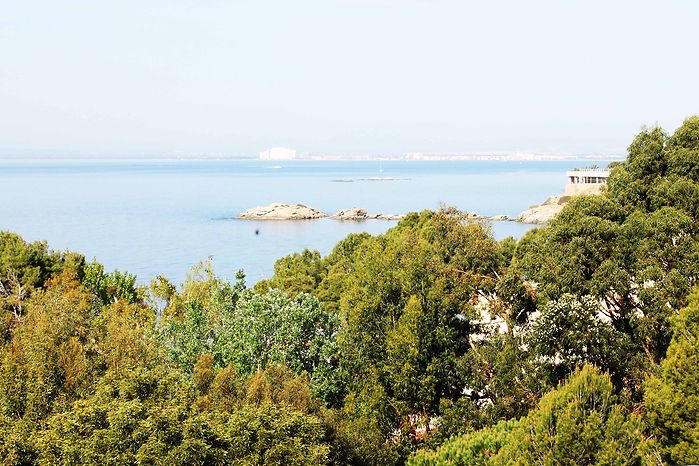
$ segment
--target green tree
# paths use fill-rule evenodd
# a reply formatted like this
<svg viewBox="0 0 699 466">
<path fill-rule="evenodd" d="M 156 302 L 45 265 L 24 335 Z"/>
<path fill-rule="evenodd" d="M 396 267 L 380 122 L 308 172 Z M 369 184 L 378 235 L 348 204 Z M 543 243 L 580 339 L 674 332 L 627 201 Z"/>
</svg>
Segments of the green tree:
<svg viewBox="0 0 699 466">
<path fill-rule="evenodd" d="M 351 234 L 336 244 L 332 252 L 322 259 L 319 252 L 304 250 L 301 254 L 295 253 L 280 259 L 275 264 L 275 273 L 271 279 L 258 282 L 255 286 L 255 290 L 261 293 L 273 288 L 280 289 L 293 297 L 299 293 L 308 293 L 317 297 L 329 313 L 337 313 L 340 299 L 343 293 L 345 280 L 353 272 L 357 251 L 360 245 L 371 236 L 367 233 Z"/>
<path fill-rule="evenodd" d="M 115 270 L 110 273 L 105 273 L 103 265 L 95 261 L 84 265 L 84 271 L 83 284 L 89 289 L 105 304 L 121 300 L 130 303 L 136 303 L 142 301 L 145 291 L 136 285 L 136 276 L 128 273 Z"/>
<path fill-rule="evenodd" d="M 27 303 L 27 312 L 23 324 L 14 329 L 12 340 L 0 353 L 0 412 L 12 419 L 23 419 L 32 422 L 42 418 L 54 411 L 54 403 L 60 405 L 83 395 L 89 391 L 95 375 L 94 343 L 97 336 L 93 323 L 99 311 L 99 307 L 91 295 L 77 281 L 73 271 L 68 270 L 48 283 L 47 289 L 37 291 Z"/>
<path fill-rule="evenodd" d="M 210 327 L 202 304 L 197 301 L 190 301 L 185 304 L 186 311 L 183 317 L 169 319 L 159 332 L 158 337 L 164 348 L 169 360 L 186 373 L 190 375 L 200 356 L 211 351 L 211 347 L 214 341 L 213 336 L 213 331 Z"/>
<path fill-rule="evenodd" d="M 500 422 L 492 427 L 485 428 L 473 433 L 455 438 L 435 451 L 421 450 L 415 453 L 407 462 L 407 466 L 437 466 L 442 465 L 465 466 L 485 466 L 493 463 L 493 458 L 510 439 L 513 429 L 519 426 L 517 421 L 512 420 Z"/>
<path fill-rule="evenodd" d="M 566 293 L 578 296 L 592 296 L 600 301 L 600 311 L 609 319 L 616 330 L 627 335 L 636 351 L 656 364 L 663 358 L 670 340 L 669 319 L 673 311 L 686 305 L 690 287 L 699 277 L 696 265 L 699 261 L 699 232 L 696 221 L 699 186 L 694 175 L 699 168 L 696 136 L 699 132 L 699 117 L 690 117 L 670 138 L 659 128 L 642 130 L 629 147 L 627 161 L 613 165 L 607 192 L 600 196 L 582 196 L 573 199 L 549 225 L 527 233 L 517 246 L 513 263 L 513 272 L 537 284 L 539 302 L 558 299 Z M 641 384 L 644 363 L 632 370 L 638 375 L 627 387 L 634 391 Z"/>
<path fill-rule="evenodd" d="M 299 294 L 293 300 L 281 291 L 273 289 L 261 294 L 219 283 L 209 289 L 211 296 L 204 299 L 208 306 L 197 300 L 185 302 L 180 306 L 186 310 L 180 317 L 169 316 L 159 331 L 158 336 L 170 360 L 189 375 L 202 354 L 211 353 L 215 367 L 224 367 L 231 363 L 242 376 L 266 368 L 271 362 L 283 362 L 296 374 L 308 374 L 314 393 L 329 403 L 338 403 L 343 389 L 343 380 L 338 369 L 338 350 L 336 339 L 338 322 L 334 316 L 325 312 L 317 299 L 307 294 Z"/>
<path fill-rule="evenodd" d="M 443 211 L 408 215 L 398 226 L 382 236 L 365 240 L 359 245 L 353 270 L 347 277 L 340 305 L 342 324 L 339 340 L 344 369 L 355 377 L 350 389 L 353 411 L 361 411 L 374 420 L 387 437 L 398 429 L 406 442 L 416 442 L 419 430 L 429 432 L 432 418 L 438 414 L 442 400 L 462 398 L 466 383 L 465 356 L 470 350 L 470 319 L 477 317 L 473 304 L 480 291 L 494 290 L 495 278 L 500 262 L 498 245 L 480 225 L 468 222 L 456 211 Z"/>
<path fill-rule="evenodd" d="M 672 339 L 665 358 L 661 364 L 660 372 L 647 381 L 645 395 L 646 418 L 651 432 L 655 437 L 663 458 L 670 463 L 685 464 L 699 463 L 699 288 L 695 288 L 689 300 L 689 304 L 672 318 Z"/>
<path fill-rule="evenodd" d="M 302 253 L 295 253 L 277 260 L 274 266 L 274 276 L 269 280 L 264 280 L 258 283 L 255 287 L 256 290 L 263 292 L 273 288 L 283 290 L 293 298 L 300 293 L 312 293 L 323 279 L 326 273 L 319 252 L 305 249 Z"/>
<path fill-rule="evenodd" d="M 329 447 L 325 442 L 325 430 L 319 419 L 299 412 L 289 408 L 272 404 L 263 404 L 258 407 L 247 406 L 232 414 L 226 425 L 226 433 L 230 438 L 230 462 L 234 464 L 267 465 L 316 465 L 325 463 L 329 454 Z"/>
<path fill-rule="evenodd" d="M 296 376 L 281 363 L 273 363 L 263 370 L 258 371 L 250 376 L 246 384 L 245 402 L 258 405 L 270 403 L 290 406 L 301 412 L 309 414 L 317 411 L 317 405 L 311 393 L 307 374 Z"/>
<path fill-rule="evenodd" d="M 323 265 L 327 270 L 327 272 L 313 293 L 321 302 L 328 313 L 336 315 L 339 311 L 339 303 L 344 292 L 345 282 L 354 269 L 357 257 L 356 256 L 361 244 L 372 236 L 367 233 L 359 233 L 357 234 L 350 234 L 344 239 L 337 243 L 330 254 L 323 259 Z"/>
<path fill-rule="evenodd" d="M 25 302 L 35 290 L 43 288 L 51 277 L 66 269 L 72 270 L 76 276 L 80 277 L 84 262 L 83 256 L 75 253 L 60 253 L 49 250 L 46 242 L 26 242 L 18 235 L 10 232 L 0 231 L 0 336 L 4 340 L 8 340 L 12 327 L 20 323 L 25 313 Z"/>
<path fill-rule="evenodd" d="M 451 440 L 432 452 L 421 452 L 412 457 L 408 463 L 412 465 L 452 464 L 456 465 L 477 464 L 499 465 L 512 464 L 577 465 L 640 464 L 641 422 L 618 401 L 609 378 L 590 366 L 585 366 L 557 388 L 541 398 L 536 408 L 518 421 L 503 421 L 492 427 Z"/>
<path fill-rule="evenodd" d="M 155 321 L 156 315 L 153 309 L 141 304 L 128 304 L 123 301 L 118 301 L 108 306 L 104 306 L 93 323 L 97 335 L 95 343 L 95 358 L 100 367 L 117 373 L 140 366 L 145 367 L 152 367 L 161 363 L 160 351 L 152 337 L 155 327 Z"/>
<path fill-rule="evenodd" d="M 259 405 L 245 405 L 229 412 L 197 412 L 192 410 L 194 393 L 191 385 L 178 374 L 161 367 L 153 370 L 136 369 L 115 377 L 109 375 L 101 380 L 94 395 L 75 401 L 68 411 L 55 414 L 48 419 L 45 427 L 33 434 L 33 453 L 41 464 L 154 464 L 158 465 L 221 464 L 294 464 L 298 465 L 323 463 L 328 454 L 329 447 L 324 442 L 324 429 L 319 419 L 301 413 L 289 407 L 266 403 Z"/>
<path fill-rule="evenodd" d="M 231 363 L 244 375 L 266 367 L 272 361 L 284 362 L 295 374 L 308 374 L 315 394 L 330 403 L 336 403 L 343 389 L 342 378 L 337 370 L 338 352 L 336 337 L 338 322 L 334 316 L 325 312 L 317 299 L 307 294 L 299 294 L 293 300 L 279 290 L 271 290 L 263 294 L 248 291 L 243 293 L 232 311 L 224 316 L 214 344 L 214 354 L 219 354 L 223 365 Z"/>
<path fill-rule="evenodd" d="M 616 330 L 611 323 L 600 318 L 600 308 L 598 300 L 589 296 L 579 298 L 569 295 L 563 295 L 560 299 L 548 302 L 543 308 L 540 316 L 536 319 L 527 335 L 527 342 L 531 353 L 536 360 L 535 363 L 549 379 L 549 383 L 554 386 L 574 371 L 589 363 L 609 373 L 617 387 L 622 387 L 628 376 L 628 370 L 639 365 L 638 361 L 632 359 L 639 353 L 632 345 L 629 336 Z"/>
</svg>

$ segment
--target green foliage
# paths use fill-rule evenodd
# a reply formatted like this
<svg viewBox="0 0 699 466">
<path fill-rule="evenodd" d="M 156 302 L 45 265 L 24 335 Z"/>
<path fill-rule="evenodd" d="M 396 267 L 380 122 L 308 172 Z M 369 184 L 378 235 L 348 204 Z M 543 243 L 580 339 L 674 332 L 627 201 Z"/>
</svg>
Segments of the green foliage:
<svg viewBox="0 0 699 466">
<path fill-rule="evenodd" d="M 325 463 L 329 453 L 329 446 L 324 443 L 325 432 L 321 423 L 317 418 L 305 415 L 292 409 L 271 404 L 264 404 L 258 407 L 247 406 L 230 416 L 226 426 L 226 432 L 230 437 L 230 453 L 229 462 L 233 464 L 268 465 L 316 465 Z"/>
<path fill-rule="evenodd" d="M 110 273 L 104 274 L 104 267 L 99 263 L 95 261 L 85 264 L 84 271 L 83 284 L 89 289 L 105 304 L 118 301 L 124 301 L 128 303 L 136 303 L 143 300 L 144 290 L 137 287 L 135 275 L 116 270 Z"/>
<path fill-rule="evenodd" d="M 274 289 L 262 294 L 249 290 L 234 290 L 223 284 L 211 289 L 212 297 L 205 299 L 209 303 L 208 312 L 200 301 L 189 301 L 184 303 L 185 313 L 181 318 L 169 317 L 158 334 L 171 361 L 187 373 L 191 373 L 199 357 L 205 353 L 211 353 L 216 367 L 224 367 L 231 363 L 242 376 L 265 368 L 271 362 L 284 362 L 295 374 L 308 374 L 314 393 L 329 403 L 336 403 L 342 391 L 342 379 L 337 369 L 337 318 L 324 312 L 318 300 L 308 294 L 301 294 L 291 300 L 286 294 Z"/>
<path fill-rule="evenodd" d="M 321 464 L 328 453 L 328 446 L 323 443 L 324 430 L 319 420 L 290 408 L 269 404 L 243 406 L 231 412 L 196 412 L 192 410 L 193 393 L 189 385 L 177 374 L 156 369 L 148 371 L 136 370 L 117 378 L 108 376 L 101 380 L 94 395 L 74 403 L 69 411 L 53 415 L 47 420 L 46 427 L 33 434 L 34 454 L 39 462 L 45 464 L 187 464 Z"/>
<path fill-rule="evenodd" d="M 91 295 L 82 288 L 70 271 L 66 271 L 62 276 L 51 282 L 46 290 L 37 291 L 27 304 L 27 312 L 23 324 L 14 329 L 12 341 L 1 353 L 0 366 L 0 413 L 13 419 L 37 420 L 52 412 L 54 403 L 61 404 L 88 393 L 94 374 L 95 362 L 91 355 L 96 350 L 94 343 L 96 335 L 92 322 L 99 309 Z"/>
<path fill-rule="evenodd" d="M 266 366 L 269 361 L 283 361 L 296 372 L 315 373 L 314 369 L 329 357 L 334 357 L 335 350 L 331 345 L 337 325 L 322 309 L 318 300 L 307 294 L 300 294 L 293 300 L 278 290 L 272 290 L 264 294 L 249 292 L 244 293 L 231 314 L 225 317 L 221 335 L 221 351 L 224 355 L 224 362 L 233 362 L 245 374 Z"/>
<path fill-rule="evenodd" d="M 0 460 L 5 464 L 308 464 L 324 463 L 330 448 L 325 441 L 326 427 L 314 413 L 318 409 L 305 375 L 295 376 L 288 369 L 273 365 L 245 381 L 229 366 L 217 371 L 210 354 L 198 357 L 191 377 L 168 365 L 153 336 L 155 311 L 143 305 L 118 300 L 106 306 L 79 281 L 72 270 L 64 269 L 62 273 L 47 282 L 26 300 L 24 318 L 13 330 L 10 343 L 0 348 Z M 206 320 L 200 306 L 192 306 L 188 313 L 189 321 L 170 320 L 196 336 Z M 178 340 L 184 360 L 199 351 L 202 338 L 193 338 L 194 346 Z"/>
<path fill-rule="evenodd" d="M 661 364 L 661 370 L 659 374 L 652 377 L 648 380 L 645 393 L 645 403 L 647 414 L 647 421 L 665 460 L 671 463 L 684 464 L 699 464 L 699 288 L 695 288 L 689 300 L 689 305 L 672 318 L 673 336 L 665 359 Z"/>
<path fill-rule="evenodd" d="M 540 401 L 536 409 L 518 421 L 501 422 L 495 426 L 451 440 L 433 452 L 423 451 L 413 456 L 408 463 L 412 465 L 450 464 L 459 465 L 482 464 L 494 465 L 517 464 L 578 465 L 641 464 L 639 446 L 641 442 L 640 421 L 626 410 L 616 399 L 610 379 L 589 366 L 585 366 L 557 389 L 545 395 Z"/>
<path fill-rule="evenodd" d="M 536 320 L 527 336 L 530 351 L 536 359 L 536 363 L 549 378 L 551 384 L 555 385 L 575 370 L 587 364 L 592 364 L 608 373 L 620 388 L 628 377 L 627 371 L 639 362 L 631 360 L 637 352 L 632 346 L 629 336 L 616 330 L 600 313 L 599 301 L 591 297 L 577 298 L 571 295 L 563 295 L 560 299 L 548 302 L 544 307 L 541 314 Z"/>
<path fill-rule="evenodd" d="M 261 291 L 266 291 L 270 289 L 278 289 L 283 290 L 292 297 L 302 293 L 311 293 L 316 288 L 323 278 L 325 274 L 319 251 L 310 251 L 306 249 L 301 253 L 295 253 L 277 260 L 274 266 L 274 275 L 272 279 L 259 282 L 254 289 Z"/>
<path fill-rule="evenodd" d="M 259 405 L 266 403 L 282 404 L 290 406 L 301 412 L 308 413 L 314 413 L 317 407 L 311 392 L 306 374 L 296 376 L 282 364 L 275 363 L 270 365 L 264 370 L 259 370 L 248 379 L 246 388 L 245 399 L 248 403 Z"/>
<path fill-rule="evenodd" d="M 494 424 L 500 420 L 515 418 L 525 415 L 534 405 L 543 392 L 551 386 L 546 375 L 542 374 L 537 365 L 533 363 L 531 355 L 527 352 L 525 337 L 508 330 L 508 333 L 490 335 L 475 344 L 473 350 L 468 353 L 463 365 L 467 375 L 469 395 L 458 400 L 449 410 L 442 413 L 440 430 L 436 436 L 438 440 L 443 440 L 449 436 L 459 434 Z"/>
<path fill-rule="evenodd" d="M 502 265 L 505 267 L 509 266 L 514 255 L 517 245 L 517 241 L 511 236 L 499 241 L 499 247 L 502 258 Z"/>
<path fill-rule="evenodd" d="M 405 454 L 399 445 L 392 441 L 387 442 L 384 434 L 375 421 L 366 416 L 359 416 L 357 412 L 347 412 L 352 410 L 345 409 L 344 411 L 332 410 L 322 410 L 322 419 L 326 427 L 328 439 L 331 447 L 328 464 L 365 466 L 372 465 L 391 465 L 404 464 Z"/>
<path fill-rule="evenodd" d="M 11 329 L 21 321 L 25 313 L 25 302 L 35 290 L 43 288 L 52 276 L 65 270 L 69 270 L 79 277 L 82 272 L 84 260 L 83 256 L 73 253 L 60 253 L 49 250 L 45 242 L 26 243 L 19 235 L 10 232 L 0 231 L 0 341 L 9 340 Z"/>
<path fill-rule="evenodd" d="M 527 233 L 517 247 L 513 263 L 517 273 L 537 283 L 540 300 L 558 299 L 564 294 L 596 297 L 616 330 L 627 335 L 638 354 L 657 362 L 663 358 L 670 338 L 669 319 L 673 311 L 684 306 L 692 283 L 699 279 L 699 231 L 697 223 L 699 183 L 695 175 L 699 168 L 699 152 L 696 145 L 696 136 L 699 131 L 699 117 L 690 117 L 670 138 L 659 128 L 643 130 L 629 146 L 627 162 L 614 165 L 607 193 L 600 196 L 585 196 L 574 198 L 548 226 Z M 638 364 L 631 370 L 639 376 L 628 381 L 628 389 L 635 390 L 640 385 L 644 368 Z"/>
<path fill-rule="evenodd" d="M 14 274 L 21 285 L 32 289 L 42 287 L 52 275 L 63 270 L 65 265 L 71 265 L 73 270 L 77 271 L 75 266 L 81 264 L 81 256 L 69 253 L 62 254 L 54 251 L 50 251 L 46 242 L 36 242 L 30 243 L 26 242 L 18 235 L 10 232 L 0 231 L 0 274 L 3 280 L 8 280 Z"/>
<path fill-rule="evenodd" d="M 535 410 L 521 420 L 495 459 L 493 464 L 511 464 L 516 461 L 522 464 L 626 464 L 640 464 L 641 459 L 638 448 L 641 441 L 639 419 L 629 414 L 627 409 L 618 403 L 609 377 L 601 373 L 587 365 L 556 390 L 544 396 Z"/>
<path fill-rule="evenodd" d="M 209 327 L 203 306 L 200 302 L 195 301 L 186 303 L 186 309 L 184 317 L 180 319 L 173 318 L 169 320 L 158 335 L 170 360 L 186 373 L 191 373 L 201 355 L 209 352 L 213 341 L 212 332 Z"/>
<path fill-rule="evenodd" d="M 356 403 L 372 417 L 386 434 L 400 428 L 408 439 L 414 438 L 418 429 L 429 428 L 430 418 L 438 413 L 442 399 L 455 400 L 463 396 L 463 388 L 467 384 L 464 357 L 469 351 L 470 318 L 476 316 L 472 304 L 478 290 L 492 289 L 499 264 L 498 246 L 480 225 L 463 222 L 456 212 L 445 211 L 437 213 L 426 212 L 407 216 L 398 226 L 382 236 L 365 240 L 359 247 L 352 273 L 345 280 L 345 290 L 340 302 L 340 312 L 343 324 L 339 339 L 343 363 L 349 373 L 356 374 L 351 389 Z"/>
<path fill-rule="evenodd" d="M 323 304 L 324 308 L 330 313 L 335 314 L 339 313 L 339 305 L 341 298 L 344 293 L 344 283 L 348 276 L 354 272 L 357 255 L 361 244 L 371 237 L 368 233 L 360 233 L 358 234 L 351 234 L 336 244 L 331 253 L 323 259 L 323 266 L 327 269 L 327 273 L 319 284 L 314 293 Z"/>
<path fill-rule="evenodd" d="M 491 464 L 492 458 L 496 456 L 503 446 L 509 439 L 513 429 L 518 426 L 518 422 L 512 420 L 501 422 L 491 427 L 485 428 L 471 434 L 455 438 L 435 451 L 420 450 L 405 463 L 409 466 L 423 465 L 428 466 L 448 465 L 459 466 L 483 466 Z"/>
<path fill-rule="evenodd" d="M 280 259 L 275 264 L 275 274 L 271 279 L 258 282 L 254 287 L 256 291 L 262 293 L 274 288 L 279 289 L 293 297 L 300 293 L 311 293 L 319 299 L 328 313 L 334 314 L 338 311 L 340 299 L 344 290 L 344 281 L 354 270 L 354 264 L 359 246 L 371 236 L 367 233 L 351 234 L 336 244 L 332 251 L 327 257 L 321 258 L 319 252 L 304 250 L 301 254 L 295 253 Z"/>
<path fill-rule="evenodd" d="M 103 308 L 93 323 L 96 329 L 98 336 L 95 341 L 97 354 L 96 358 L 100 367 L 119 373 L 124 370 L 132 369 L 139 366 L 150 367 L 158 364 L 160 352 L 152 338 L 155 322 L 155 314 L 153 310 L 140 304 L 127 304 L 121 300 Z"/>
<path fill-rule="evenodd" d="M 149 286 L 151 305 L 157 308 L 160 314 L 169 307 L 173 299 L 176 295 L 176 286 L 171 283 L 167 278 L 161 275 L 159 275 L 152 279 Z"/>
<path fill-rule="evenodd" d="M 165 315 L 169 315 L 180 316 L 183 310 L 183 304 L 189 302 L 198 302 L 202 304 L 206 310 L 209 308 L 210 300 L 216 295 L 215 290 L 223 288 L 231 288 L 231 286 L 215 275 L 210 256 L 208 259 L 197 264 L 191 269 L 182 285 L 182 292 L 174 297 L 173 302 Z M 237 288 L 238 283 L 244 283 L 243 276 L 232 288 Z"/>
</svg>

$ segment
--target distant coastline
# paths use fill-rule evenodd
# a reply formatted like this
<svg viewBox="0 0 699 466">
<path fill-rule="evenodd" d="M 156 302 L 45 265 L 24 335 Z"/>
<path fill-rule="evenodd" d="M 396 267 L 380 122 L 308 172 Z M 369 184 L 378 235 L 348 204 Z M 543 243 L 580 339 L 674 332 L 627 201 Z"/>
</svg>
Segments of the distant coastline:
<svg viewBox="0 0 699 466">
<path fill-rule="evenodd" d="M 349 161 L 353 160 L 362 161 L 455 161 L 572 161 L 584 161 L 588 160 L 603 161 L 625 160 L 626 154 L 558 154 L 536 153 L 503 153 L 481 154 L 430 154 L 412 153 L 399 156 L 347 155 L 307 155 L 296 158 L 295 160 L 334 161 Z"/>
<path fill-rule="evenodd" d="M 534 153 L 527 153 L 516 152 L 512 153 L 453 154 L 432 154 L 412 153 L 401 155 L 358 155 L 342 154 L 330 155 L 302 154 L 295 158 L 283 162 L 306 161 L 471 161 L 610 161 L 624 160 L 627 155 L 614 153 L 592 154 Z M 81 154 L 18 154 L 0 153 L 0 160 L 17 161 L 117 161 L 121 160 L 136 161 L 165 161 L 200 160 L 205 161 L 220 160 L 243 161 L 257 161 L 268 162 L 272 160 L 262 160 L 254 156 L 240 156 L 196 154 L 178 155 L 129 155 Z"/>
</svg>

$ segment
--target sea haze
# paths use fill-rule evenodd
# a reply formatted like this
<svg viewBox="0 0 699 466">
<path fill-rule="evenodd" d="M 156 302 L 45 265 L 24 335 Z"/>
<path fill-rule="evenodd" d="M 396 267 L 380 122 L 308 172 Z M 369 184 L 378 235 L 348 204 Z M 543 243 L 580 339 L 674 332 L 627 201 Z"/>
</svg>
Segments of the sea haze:
<svg viewBox="0 0 699 466">
<path fill-rule="evenodd" d="M 109 271 L 116 268 L 134 273 L 142 283 L 161 273 L 179 284 L 195 263 L 211 257 L 217 274 L 231 279 L 237 270 L 244 269 L 250 284 L 272 275 L 275 259 L 307 247 L 327 254 L 337 242 L 353 232 L 381 233 L 396 224 L 390 221 L 342 222 L 329 219 L 299 222 L 234 220 L 235 215 L 248 208 L 275 202 L 307 204 L 330 214 L 350 207 L 364 207 L 371 213 L 403 213 L 438 208 L 442 204 L 485 215 L 515 214 L 563 190 L 567 169 L 594 163 L 604 167 L 605 161 L 308 161 L 206 160 L 42 160 L 0 159 L 0 229 L 17 232 L 27 240 L 47 240 L 52 248 L 76 250 L 103 263 Z M 522 235 L 533 226 L 507 222 L 492 222 L 492 232 L 497 239 Z"/>
</svg>

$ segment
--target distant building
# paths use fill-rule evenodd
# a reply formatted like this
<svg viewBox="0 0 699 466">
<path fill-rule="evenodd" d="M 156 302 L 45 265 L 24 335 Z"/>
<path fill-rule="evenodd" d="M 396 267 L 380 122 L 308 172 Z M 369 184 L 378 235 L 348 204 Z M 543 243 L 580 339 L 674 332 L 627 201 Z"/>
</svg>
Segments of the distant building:
<svg viewBox="0 0 699 466">
<path fill-rule="evenodd" d="M 591 169 L 578 169 L 565 172 L 568 180 L 565 190 L 565 195 L 590 194 L 598 194 L 601 190 L 602 186 L 606 185 L 610 172 L 609 170 Z"/>
<path fill-rule="evenodd" d="M 296 150 L 291 149 L 282 147 L 275 147 L 262 152 L 260 154 L 259 158 L 262 160 L 291 160 L 296 159 L 297 154 Z"/>
</svg>

